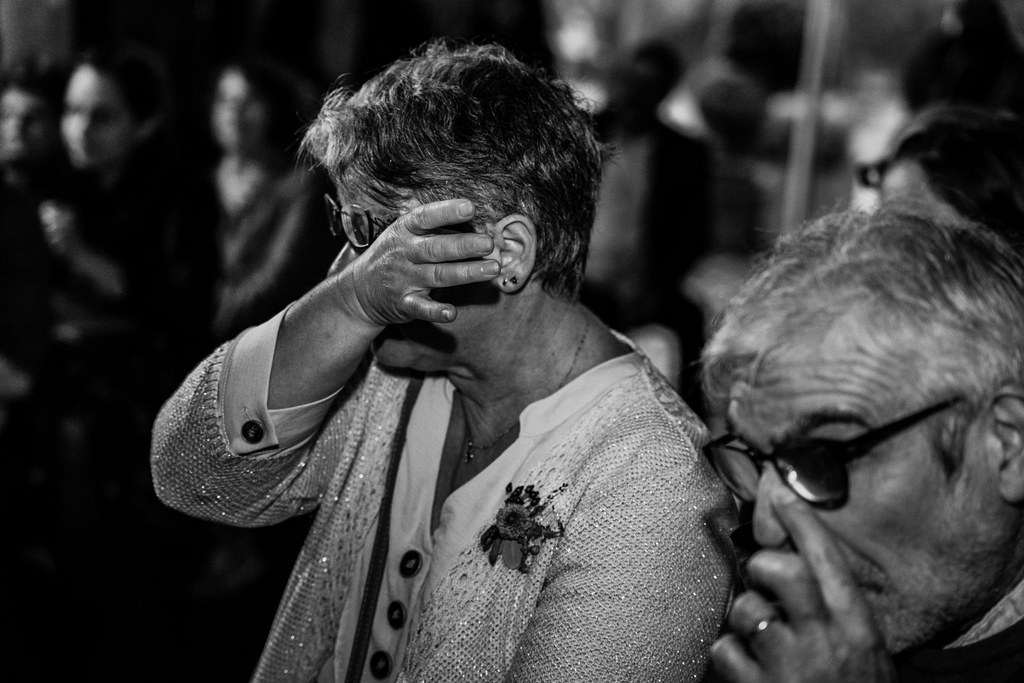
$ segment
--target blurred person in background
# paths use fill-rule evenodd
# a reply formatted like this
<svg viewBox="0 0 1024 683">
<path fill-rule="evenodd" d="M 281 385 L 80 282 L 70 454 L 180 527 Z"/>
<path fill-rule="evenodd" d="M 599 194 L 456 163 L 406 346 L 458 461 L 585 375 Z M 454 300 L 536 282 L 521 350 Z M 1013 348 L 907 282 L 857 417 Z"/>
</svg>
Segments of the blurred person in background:
<svg viewBox="0 0 1024 683">
<path fill-rule="evenodd" d="M 52 450 L 48 435 L 54 424 L 41 401 L 40 381 L 49 343 L 50 256 L 44 243 L 35 205 L 25 194 L 6 184 L 0 184 L 0 450 L 4 455 L 4 474 L 0 481 L 0 535 L 8 586 L 3 593 L 0 627 L 7 636 L 8 651 L 38 662 L 50 651 L 37 636 L 52 625 L 51 614 L 62 606 L 57 584 L 53 521 L 54 503 Z M 17 662 L 9 662 L 8 674 L 19 680 L 35 680 L 18 676 L 22 670 Z"/>
<path fill-rule="evenodd" d="M 703 64 L 694 79 L 696 104 L 707 130 L 713 154 L 711 189 L 712 194 L 708 251 L 713 254 L 728 253 L 746 256 L 763 247 L 763 237 L 757 234 L 760 224 L 762 207 L 761 190 L 755 181 L 755 162 L 762 153 L 763 137 L 768 120 L 768 94 L 763 85 L 749 73 L 725 60 L 709 60 Z"/>
<path fill-rule="evenodd" d="M 10 421 L 10 411 L 33 395 L 38 381 L 37 377 L 49 344 L 50 303 L 49 299 L 50 273 L 49 257 L 34 206 L 25 195 L 5 185 L 0 185 L 0 320 L 4 321 L 0 329 L 0 435 L 5 433 Z"/>
<path fill-rule="evenodd" d="M 36 636 L 53 625 L 48 616 L 62 604 L 57 590 L 52 515 L 54 502 L 51 451 L 46 437 L 52 424 L 40 403 L 40 379 L 49 346 L 51 263 L 30 187 L 37 187 L 35 171 L 59 153 L 58 110 L 31 90 L 32 84 L 20 74 L 5 74 L 0 85 L 0 279 L 0 452 L 4 453 L 5 469 L 0 485 L 0 526 L 6 570 L 11 589 L 5 591 L 0 626 L 8 636 L 9 652 L 39 662 L 49 651 Z M 9 660 L 8 673 L 19 679 L 22 668 Z M 15 82 L 25 82 L 26 89 L 16 86 Z"/>
<path fill-rule="evenodd" d="M 0 75 L 0 162 L 4 183 L 22 190 L 37 202 L 47 199 L 66 197 L 68 190 L 69 170 L 60 135 L 60 123 L 67 74 L 64 68 L 43 66 L 35 61 L 31 60 L 17 63 Z"/>
<path fill-rule="evenodd" d="M 918 111 L 931 104 L 960 103 L 985 107 L 1009 109 L 1019 116 L 1024 116 L 1024 53 L 998 0 L 946 0 L 946 6 L 939 26 L 925 35 L 903 69 L 903 95 L 911 111 Z"/>
<path fill-rule="evenodd" d="M 247 526 L 268 525 L 315 510 L 315 516 L 253 678 L 257 681 L 456 680 L 656 680 L 701 677 L 708 643 L 719 627 L 731 586 L 730 562 L 721 552 L 723 526 L 732 521 L 729 500 L 693 451 L 704 429 L 651 364 L 578 302 L 600 176 L 600 150 L 589 115 L 566 84 L 523 64 L 498 45 L 449 48 L 438 42 L 388 67 L 355 92 L 342 88 L 330 94 L 303 142 L 335 184 L 327 199 L 335 229 L 350 237 L 330 277 L 284 311 L 218 349 L 190 375 L 166 404 L 154 426 L 152 465 L 155 488 L 167 504 L 196 516 Z"/>
<path fill-rule="evenodd" d="M 228 340 L 249 326 L 263 322 L 322 280 L 334 256 L 322 200 L 327 184 L 312 171 L 295 163 L 297 132 L 312 114 L 317 100 L 298 75 L 265 58 L 251 58 L 226 65 L 219 73 L 210 115 L 211 132 L 221 155 L 211 176 L 221 214 L 216 230 L 218 280 L 215 289 L 213 333 L 215 340 Z"/>
<path fill-rule="evenodd" d="M 26 661 L 41 661 L 49 650 L 37 635 L 53 625 L 48 616 L 62 603 L 57 576 L 53 515 L 55 508 L 52 443 L 49 437 L 54 423 L 45 408 L 41 386 L 50 344 L 52 263 L 39 220 L 39 202 L 66 189 L 67 174 L 60 141 L 59 124 L 65 76 L 60 69 L 45 68 L 33 60 L 13 64 L 0 75 L 0 451 L 5 454 L 5 471 L 0 488 L 3 545 L 10 585 L 18 587 L 5 594 L 0 627 L 9 637 L 10 652 L 19 654 Z M 12 662 L 8 669 L 13 677 L 20 678 L 21 668 Z"/>
<path fill-rule="evenodd" d="M 605 162 L 582 300 L 609 325 L 624 332 L 641 347 L 693 408 L 700 410 L 701 403 L 696 368 L 704 338 L 704 322 L 699 308 L 680 293 L 682 276 L 701 255 L 708 241 L 711 167 L 707 144 L 666 126 L 659 118 L 659 107 L 685 71 L 679 55 L 666 43 L 647 43 L 636 48 L 613 70 L 608 87 L 609 105 L 597 117 L 598 130 L 610 150 Z"/>
<path fill-rule="evenodd" d="M 38 202 L 66 192 L 68 177 L 59 132 L 61 105 L 66 76 L 62 70 L 42 67 L 32 60 L 15 65 L 0 75 L 0 172 L 3 188 L 1 232 L 3 265 L 0 269 L 0 318 L 6 322 L 0 328 L 0 363 L 1 403 L 9 406 L 10 400 L 28 398 L 36 382 L 40 363 L 47 353 L 50 331 L 50 284 L 51 262 L 38 217 Z"/>
<path fill-rule="evenodd" d="M 215 208 L 209 244 L 213 257 L 214 289 L 209 323 L 212 342 L 220 343 L 269 318 L 320 282 L 325 276 L 337 250 L 328 228 L 323 197 L 328 185 L 318 172 L 296 162 L 299 128 L 315 114 L 316 96 L 300 75 L 284 65 L 264 56 L 252 56 L 229 62 L 217 70 L 208 124 L 220 158 L 199 182 Z M 207 601 L 238 599 L 257 590 L 273 594 L 273 601 L 280 594 L 308 526 L 303 519 L 294 523 L 259 529 L 235 529 L 208 524 L 205 535 L 211 544 L 208 559 L 192 583 L 192 595 Z M 252 625 L 253 635 L 262 642 L 268 625 L 261 621 Z M 190 230 L 201 231 L 205 225 L 198 219 Z"/>
<path fill-rule="evenodd" d="M 1000 233 L 1013 246 L 1024 253 L 1024 122 L 1011 112 L 968 105 L 933 105 L 913 117 L 896 136 L 887 155 L 879 161 L 857 168 L 858 180 L 863 186 L 877 190 L 876 201 L 882 203 L 897 200 L 919 204 L 919 209 L 939 219 L 965 219 L 981 223 Z"/>
<path fill-rule="evenodd" d="M 56 464 L 60 572 L 67 589 L 74 653 L 84 671 L 102 672 L 112 680 L 144 680 L 153 661 L 158 661 L 168 619 L 155 617 L 172 609 L 180 597 L 190 541 L 154 496 L 149 478 L 147 457 L 150 426 L 162 396 L 173 384 L 173 374 L 193 364 L 191 330 L 185 319 L 187 306 L 201 285 L 184 275 L 190 264 L 171 262 L 173 243 L 180 235 L 182 174 L 169 153 L 166 123 L 169 106 L 160 58 L 141 46 L 121 45 L 88 51 L 73 67 L 66 88 L 60 131 L 76 180 L 68 201 L 44 203 L 41 211 L 47 243 L 56 262 L 54 346 L 46 364 L 46 399 Z M 110 657 L 103 643 L 121 643 L 119 657 Z"/>
<path fill-rule="evenodd" d="M 163 66 L 158 56 L 142 46 L 131 45 L 97 49 L 86 53 L 74 67 L 66 89 L 61 129 L 67 155 L 76 174 L 74 190 L 69 202 L 54 202 L 42 208 L 44 230 L 53 253 L 62 265 L 65 284 L 59 302 L 61 316 L 58 338 L 74 343 L 96 334 L 136 338 L 136 349 L 160 350 L 170 373 L 187 361 L 177 355 L 183 350 L 178 328 L 187 306 L 181 302 L 201 297 L 206 284 L 177 272 L 188 264 L 172 262 L 172 254 L 188 254 L 177 244 L 187 233 L 181 224 L 188 213 L 181 200 L 185 174 L 172 152 L 171 132 L 167 128 L 170 113 Z M 151 392 L 159 391 L 158 383 L 151 383 Z"/>
</svg>

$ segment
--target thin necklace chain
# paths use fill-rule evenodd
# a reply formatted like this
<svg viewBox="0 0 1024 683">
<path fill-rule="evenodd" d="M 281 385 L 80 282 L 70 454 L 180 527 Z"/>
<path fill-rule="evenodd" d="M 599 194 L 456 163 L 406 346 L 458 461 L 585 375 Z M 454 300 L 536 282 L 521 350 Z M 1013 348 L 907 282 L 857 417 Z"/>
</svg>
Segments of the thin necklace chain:
<svg viewBox="0 0 1024 683">
<path fill-rule="evenodd" d="M 465 452 L 465 463 L 471 463 L 478 452 L 490 450 L 505 438 L 519 423 L 518 417 L 511 423 L 495 438 L 487 444 L 475 445 L 467 418 L 466 423 L 467 441 Z M 554 391 L 558 391 L 568 380 L 575 368 L 582 350 L 588 337 L 590 325 L 587 324 L 574 352 L 571 364 Z M 463 414 L 465 420 L 465 410 L 462 406 Z"/>
</svg>

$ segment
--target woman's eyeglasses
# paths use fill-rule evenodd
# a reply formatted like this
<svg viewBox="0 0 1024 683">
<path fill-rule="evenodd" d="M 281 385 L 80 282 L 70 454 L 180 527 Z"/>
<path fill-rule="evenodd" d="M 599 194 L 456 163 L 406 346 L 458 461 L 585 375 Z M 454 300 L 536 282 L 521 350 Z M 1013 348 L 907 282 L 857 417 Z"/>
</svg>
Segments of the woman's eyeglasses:
<svg viewBox="0 0 1024 683">
<path fill-rule="evenodd" d="M 352 246 L 358 250 L 366 249 L 392 222 L 374 216 L 370 210 L 357 204 L 350 204 L 340 207 L 330 195 L 326 194 L 324 196 L 329 228 L 334 237 L 344 235 Z"/>
<path fill-rule="evenodd" d="M 741 501 L 754 502 L 761 472 L 765 462 L 771 463 L 788 486 L 804 500 L 816 506 L 829 509 L 841 507 L 847 499 L 849 486 L 847 468 L 849 462 L 865 455 L 877 445 L 933 415 L 952 406 L 961 399 L 956 398 L 941 402 L 848 440 L 802 437 L 787 440 L 767 454 L 749 446 L 736 436 L 727 434 L 705 445 L 702 450 L 723 481 Z"/>
</svg>

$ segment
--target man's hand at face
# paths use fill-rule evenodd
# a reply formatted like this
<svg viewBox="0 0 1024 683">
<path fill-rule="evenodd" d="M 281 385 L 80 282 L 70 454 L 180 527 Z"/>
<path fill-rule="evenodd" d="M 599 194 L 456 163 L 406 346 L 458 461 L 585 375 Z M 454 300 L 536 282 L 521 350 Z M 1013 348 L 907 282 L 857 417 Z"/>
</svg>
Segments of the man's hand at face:
<svg viewBox="0 0 1024 683">
<path fill-rule="evenodd" d="M 786 496 L 784 500 L 770 502 L 779 521 L 786 529 L 798 552 L 763 550 L 751 557 L 748 569 L 752 590 L 737 596 L 728 618 L 731 631 L 712 646 L 711 657 L 717 672 L 725 680 L 737 683 L 762 682 L 794 683 L 815 681 L 832 683 L 896 681 L 895 669 L 869 608 L 846 563 L 839 548 L 808 504 L 794 496 Z"/>
</svg>

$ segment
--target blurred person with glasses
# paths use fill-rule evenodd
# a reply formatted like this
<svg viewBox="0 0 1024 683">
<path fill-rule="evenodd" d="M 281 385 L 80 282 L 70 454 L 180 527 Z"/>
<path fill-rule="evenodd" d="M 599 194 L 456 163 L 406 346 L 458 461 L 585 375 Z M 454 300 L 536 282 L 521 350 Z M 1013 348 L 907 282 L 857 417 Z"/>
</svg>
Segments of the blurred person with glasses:
<svg viewBox="0 0 1024 683">
<path fill-rule="evenodd" d="M 856 168 L 858 184 L 876 193 L 866 208 L 872 209 L 888 201 L 915 202 L 921 211 L 941 220 L 965 219 L 982 223 L 999 232 L 1018 250 L 1024 250 L 1024 121 L 1009 111 L 964 104 L 938 104 L 923 110 L 906 123 L 891 142 L 889 153 L 877 161 Z"/>
<path fill-rule="evenodd" d="M 1024 676 L 1024 400 L 1024 260 L 997 233 L 975 223 L 939 221 L 915 205 L 890 202 L 876 213 L 852 212 L 831 215 L 784 235 L 727 309 L 705 352 L 705 382 L 710 395 L 726 409 L 729 433 L 706 444 L 702 451 L 738 500 L 750 508 L 752 538 L 759 545 L 742 572 L 748 589 L 733 600 L 726 630 L 711 651 L 720 678 L 731 681 L 1011 681 Z"/>
<path fill-rule="evenodd" d="M 723 621 L 733 577 L 723 535 L 734 519 L 728 493 L 696 451 L 705 429 L 657 371 L 625 338 L 612 332 L 578 301 L 599 183 L 601 154 L 590 116 L 568 86 L 495 46 L 451 47 L 435 42 L 380 72 L 355 92 L 343 87 L 329 94 L 304 139 L 303 148 L 334 182 L 325 202 L 333 233 L 347 238 L 327 278 L 290 307 L 211 354 L 167 403 L 154 429 L 152 468 L 157 492 L 167 504 L 194 515 L 238 525 L 269 525 L 305 513 L 316 513 L 255 673 L 255 681 L 462 680 L 693 680 L 703 676 L 710 643 Z"/>
</svg>

